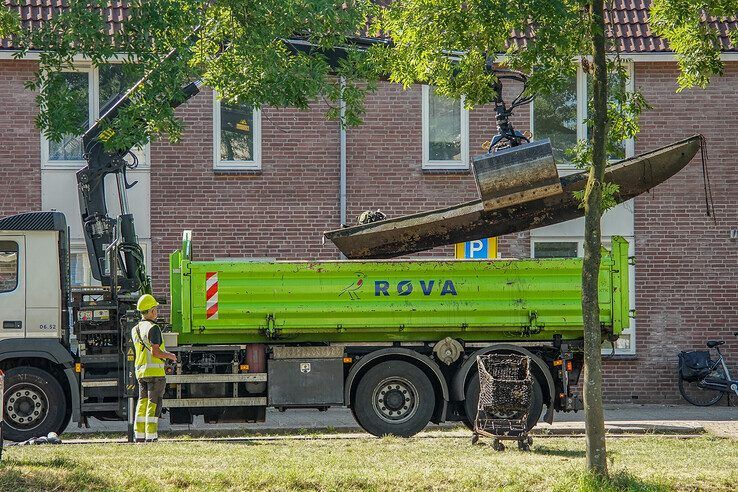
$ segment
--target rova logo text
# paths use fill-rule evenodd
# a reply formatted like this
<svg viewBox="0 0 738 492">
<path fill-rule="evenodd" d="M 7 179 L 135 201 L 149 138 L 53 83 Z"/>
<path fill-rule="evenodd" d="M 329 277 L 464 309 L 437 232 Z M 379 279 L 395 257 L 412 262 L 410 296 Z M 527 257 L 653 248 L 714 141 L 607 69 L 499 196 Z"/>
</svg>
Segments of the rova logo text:
<svg viewBox="0 0 738 492">
<path fill-rule="evenodd" d="M 439 281 L 438 283 L 434 280 L 420 280 L 416 285 L 410 280 L 403 280 L 398 282 L 396 286 L 392 286 L 390 282 L 385 280 L 375 280 L 375 296 L 391 296 L 390 291 L 393 295 L 406 296 L 415 292 L 420 292 L 427 297 L 434 292 L 440 292 L 440 296 L 449 295 L 457 295 L 456 288 L 452 280 Z"/>
</svg>

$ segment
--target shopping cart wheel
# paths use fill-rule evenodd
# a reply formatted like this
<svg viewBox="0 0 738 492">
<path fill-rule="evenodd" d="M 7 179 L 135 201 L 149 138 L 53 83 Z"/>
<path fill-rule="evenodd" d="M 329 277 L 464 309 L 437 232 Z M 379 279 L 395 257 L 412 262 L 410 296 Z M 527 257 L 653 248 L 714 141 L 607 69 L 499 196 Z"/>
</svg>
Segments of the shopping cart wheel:
<svg viewBox="0 0 738 492">
<path fill-rule="evenodd" d="M 473 445 L 478 443 L 479 439 L 479 435 L 474 433 L 471 439 L 471 444 Z"/>
<path fill-rule="evenodd" d="M 529 452 L 531 448 L 530 449 L 530 444 L 528 443 L 528 439 L 524 439 L 526 440 L 518 440 L 518 449 L 523 452 Z"/>
<path fill-rule="evenodd" d="M 494 450 L 497 451 L 501 452 L 505 450 L 505 447 L 503 443 L 498 439 L 494 439 L 492 445 Z"/>
</svg>

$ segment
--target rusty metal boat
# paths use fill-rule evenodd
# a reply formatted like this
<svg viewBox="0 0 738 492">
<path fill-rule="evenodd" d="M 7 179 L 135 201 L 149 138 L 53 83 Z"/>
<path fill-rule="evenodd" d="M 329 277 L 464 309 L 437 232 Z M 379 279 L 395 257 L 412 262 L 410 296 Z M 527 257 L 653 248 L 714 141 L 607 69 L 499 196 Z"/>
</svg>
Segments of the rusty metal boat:
<svg viewBox="0 0 738 492">
<path fill-rule="evenodd" d="M 550 225 L 582 217 L 584 213 L 572 192 L 583 190 L 587 180 L 587 172 L 583 171 L 560 178 L 562 189 L 561 193 L 486 211 L 481 199 L 449 207 L 326 232 L 325 237 L 331 241 L 350 259 L 391 258 L 456 243 L 513 233 Z M 638 156 L 617 162 L 606 169 L 606 181 L 619 184 L 619 191 L 614 198 L 619 204 L 649 190 L 673 176 L 688 164 L 700 149 L 701 137 L 696 135 L 686 139 Z"/>
</svg>

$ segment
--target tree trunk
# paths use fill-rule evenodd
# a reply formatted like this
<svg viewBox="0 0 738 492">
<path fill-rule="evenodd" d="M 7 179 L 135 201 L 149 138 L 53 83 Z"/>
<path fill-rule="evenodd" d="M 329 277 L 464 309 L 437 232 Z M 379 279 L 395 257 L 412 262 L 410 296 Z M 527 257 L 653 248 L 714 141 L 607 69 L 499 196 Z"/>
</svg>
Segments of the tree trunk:
<svg viewBox="0 0 738 492">
<path fill-rule="evenodd" d="M 584 327 L 584 406 L 587 443 L 586 452 L 588 471 L 601 476 L 607 476 L 607 464 L 602 393 L 601 327 L 600 323 L 598 297 L 598 283 L 601 255 L 601 231 L 600 226 L 604 172 L 606 161 L 607 109 L 607 71 L 605 53 L 605 44 L 603 6 L 603 0 L 594 0 L 590 5 L 590 13 L 592 33 L 594 111 L 592 141 L 592 163 L 584 197 L 585 219 L 584 254 L 582 277 L 582 303 Z"/>
</svg>

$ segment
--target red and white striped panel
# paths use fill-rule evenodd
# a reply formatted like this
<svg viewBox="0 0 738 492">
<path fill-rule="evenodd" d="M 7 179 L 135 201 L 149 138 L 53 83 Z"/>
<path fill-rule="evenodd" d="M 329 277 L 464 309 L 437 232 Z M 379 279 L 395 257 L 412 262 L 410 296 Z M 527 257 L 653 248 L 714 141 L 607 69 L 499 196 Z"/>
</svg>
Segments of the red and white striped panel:
<svg viewBox="0 0 738 492">
<path fill-rule="evenodd" d="M 218 319 L 218 276 L 217 272 L 206 272 L 206 320 Z"/>
</svg>

